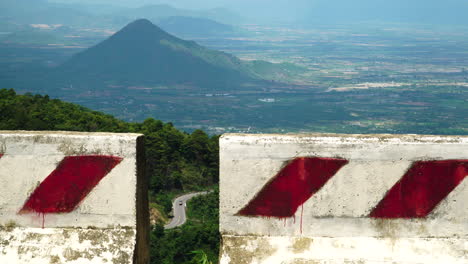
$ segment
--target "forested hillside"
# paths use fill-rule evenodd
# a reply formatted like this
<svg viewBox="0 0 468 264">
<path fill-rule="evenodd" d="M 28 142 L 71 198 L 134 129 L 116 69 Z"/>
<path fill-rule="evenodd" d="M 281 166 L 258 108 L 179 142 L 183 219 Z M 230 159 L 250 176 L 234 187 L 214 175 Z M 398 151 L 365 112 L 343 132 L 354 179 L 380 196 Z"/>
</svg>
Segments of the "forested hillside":
<svg viewBox="0 0 468 264">
<path fill-rule="evenodd" d="M 18 95 L 14 90 L 0 89 L 0 130 L 58 130 L 100 132 L 124 132 L 141 133 L 145 134 L 147 167 L 147 174 L 150 179 L 150 198 L 151 206 L 160 210 L 163 215 L 170 211 L 171 199 L 178 193 L 210 188 L 218 184 L 218 136 L 211 137 L 200 130 L 196 130 L 190 134 L 178 130 L 170 123 L 166 123 L 150 118 L 140 123 L 130 123 L 119 120 L 109 115 L 55 99 L 51 99 L 47 96 L 26 94 Z M 165 232 L 162 228 L 161 222 L 157 223 L 152 234 L 152 263 L 177 263 L 191 263 L 194 256 L 192 251 L 201 250 L 207 254 L 212 261 L 216 261 L 219 244 L 218 227 L 218 215 L 217 192 L 198 198 L 197 208 L 194 219 L 182 228 Z M 187 244 L 159 243 L 177 235 L 179 241 L 192 241 Z M 197 215 L 204 212 L 207 216 L 201 217 Z"/>
</svg>

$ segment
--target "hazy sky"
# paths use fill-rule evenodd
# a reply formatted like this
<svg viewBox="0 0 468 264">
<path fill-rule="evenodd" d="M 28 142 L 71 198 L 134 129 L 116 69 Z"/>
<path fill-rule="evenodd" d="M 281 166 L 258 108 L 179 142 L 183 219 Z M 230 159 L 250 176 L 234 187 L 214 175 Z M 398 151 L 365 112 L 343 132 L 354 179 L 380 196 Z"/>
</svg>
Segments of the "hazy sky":
<svg viewBox="0 0 468 264">
<path fill-rule="evenodd" d="M 468 6 L 468 0 L 382 0 L 50 0 L 50 1 L 73 2 L 81 2 L 119 4 L 123 4 L 131 6 L 135 6 L 147 4 L 154 4 L 167 3 L 177 7 L 194 8 L 206 8 L 235 6 L 236 7 L 242 6 L 246 7 L 251 6 L 261 6 L 265 8 L 268 8 L 272 6 L 282 6 L 290 8 L 294 8 L 296 6 L 310 6 L 312 7 L 317 4 L 321 4 L 325 3 L 336 6 L 338 9 L 340 5 L 367 6 L 376 6 L 380 5 L 384 7 L 392 6 L 397 7 L 408 7 L 413 8 L 419 6 L 420 8 L 431 7 L 437 7 L 450 8 L 454 5 L 461 5 Z"/>
<path fill-rule="evenodd" d="M 468 0 L 50 0 L 68 2 L 117 4 L 136 7 L 148 4 L 169 4 L 178 8 L 201 9 L 223 7 L 230 9 L 245 17 L 297 21 L 324 21 L 335 22 L 379 20 L 398 22 L 442 23 L 463 24 L 468 24 Z"/>
</svg>

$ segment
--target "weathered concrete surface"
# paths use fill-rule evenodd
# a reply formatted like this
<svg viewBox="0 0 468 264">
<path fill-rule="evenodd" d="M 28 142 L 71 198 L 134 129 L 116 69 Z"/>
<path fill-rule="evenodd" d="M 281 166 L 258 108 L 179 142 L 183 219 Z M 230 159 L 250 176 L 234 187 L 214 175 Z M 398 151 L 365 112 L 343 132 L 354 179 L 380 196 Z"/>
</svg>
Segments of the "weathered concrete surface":
<svg viewBox="0 0 468 264">
<path fill-rule="evenodd" d="M 386 135 L 338 135 L 330 134 L 296 135 L 255 135 L 225 134 L 220 139 L 220 231 L 222 235 L 221 263 L 468 263 L 468 182 L 465 178 L 468 173 L 468 137 L 448 136 Z M 277 209 L 285 204 L 274 200 L 272 194 L 294 200 L 295 192 L 287 193 L 292 182 L 278 183 L 278 179 L 285 176 L 289 166 L 299 159 L 318 159 L 343 161 L 338 170 L 314 192 L 289 216 L 277 217 L 283 211 Z M 320 177 L 306 170 L 320 171 L 324 168 L 308 167 L 305 161 L 294 167 L 297 179 Z M 445 166 L 435 175 L 419 169 L 433 163 L 440 167 L 440 161 L 452 169 L 448 171 Z M 446 181 L 453 182 L 453 189 L 438 190 Z M 390 194 L 392 189 L 405 190 L 394 199 Z M 382 217 L 382 213 L 396 213 L 397 215 Z M 422 179 L 410 182 L 422 174 Z M 407 216 L 398 216 L 399 210 Z M 435 194 L 440 200 L 432 199 Z M 297 188 L 301 190 L 302 181 Z M 419 191 L 413 193 L 411 188 Z M 434 208 L 427 207 L 432 203 Z M 426 187 L 430 190 L 423 192 Z"/>
<path fill-rule="evenodd" d="M 148 232 L 149 226 L 146 178 L 144 174 L 143 137 L 139 134 L 51 132 L 0 131 L 0 263 L 148 263 L 148 251 L 149 243 Z M 88 173 L 99 173 L 100 180 L 88 186 Z M 68 161 L 72 160 L 78 167 L 69 167 Z M 64 193 L 55 193 L 57 188 L 65 188 Z M 91 161 L 81 166 L 79 162 L 83 160 Z M 113 160 L 111 166 L 105 162 L 109 159 Z M 68 177 L 66 181 L 59 180 L 61 176 Z"/>
<path fill-rule="evenodd" d="M 0 259 L 1 263 L 96 263 L 132 263 L 136 241 L 136 229 L 128 227 L 126 228 L 119 227 L 104 229 L 98 229 L 86 228 L 82 229 L 66 228 L 24 228 L 26 227 L 8 228 L 0 228 Z"/>
<path fill-rule="evenodd" d="M 408 238 L 402 239 L 363 237 L 338 237 L 334 238 L 328 237 L 303 237 L 233 236 L 224 235 L 223 240 L 221 258 L 221 263 L 257 263 L 308 264 L 323 263 L 332 264 L 354 263 L 358 264 L 365 263 L 418 263 L 422 264 L 431 263 L 445 263 L 462 264 L 466 263 L 467 245 L 466 239 L 458 238 Z"/>
</svg>

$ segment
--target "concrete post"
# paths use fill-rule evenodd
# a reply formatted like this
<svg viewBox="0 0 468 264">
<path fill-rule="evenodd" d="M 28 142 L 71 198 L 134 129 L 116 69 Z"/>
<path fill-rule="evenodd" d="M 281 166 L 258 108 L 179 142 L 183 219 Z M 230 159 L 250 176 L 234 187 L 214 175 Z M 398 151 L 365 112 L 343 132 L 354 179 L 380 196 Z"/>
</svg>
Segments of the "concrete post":
<svg viewBox="0 0 468 264">
<path fill-rule="evenodd" d="M 468 136 L 374 135 L 347 135 L 325 134 L 287 135 L 258 135 L 226 134 L 220 138 L 220 231 L 222 235 L 221 263 L 263 263 L 267 264 L 288 263 L 468 263 L 468 151 Z"/>
<path fill-rule="evenodd" d="M 0 263 L 10 264 L 27 263 L 149 263 L 149 224 L 147 191 L 148 185 L 145 173 L 144 143 L 143 135 L 136 134 L 54 132 L 0 131 Z"/>
</svg>

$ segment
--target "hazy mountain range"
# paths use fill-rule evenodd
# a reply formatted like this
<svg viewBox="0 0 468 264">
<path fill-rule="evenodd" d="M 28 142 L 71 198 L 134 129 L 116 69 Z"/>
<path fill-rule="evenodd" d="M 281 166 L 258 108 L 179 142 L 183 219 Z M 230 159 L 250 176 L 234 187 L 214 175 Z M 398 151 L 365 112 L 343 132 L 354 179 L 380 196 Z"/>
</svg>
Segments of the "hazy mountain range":
<svg viewBox="0 0 468 264">
<path fill-rule="evenodd" d="M 92 0 L 93 3 L 103 3 L 134 7 L 152 4 L 169 4 L 179 8 L 197 10 L 223 7 L 239 14 L 250 22 L 269 23 L 289 23 L 307 25 L 344 23 L 357 23 L 367 21 L 439 24 L 468 24 L 468 16 L 464 15 L 468 12 L 468 0 L 395 0 L 391 1 L 383 0 L 279 0 L 272 1 L 268 0 L 201 0 L 197 1 L 187 0 L 114 0 Z M 74 1 L 83 3 L 84 0 Z M 66 0 L 53 0 L 63 2 Z"/>
<path fill-rule="evenodd" d="M 232 12 L 227 9 L 222 8 L 218 8 L 202 10 L 196 10 L 184 9 L 176 8 L 170 5 L 164 4 L 158 5 L 146 5 L 141 7 L 135 8 L 129 8 L 113 14 L 112 15 L 119 17 L 123 17 L 134 20 L 140 18 L 146 18 L 152 20 L 176 16 L 192 17 L 210 19 L 225 23 L 236 24 L 240 23 L 242 21 L 242 17 Z"/>
<path fill-rule="evenodd" d="M 166 31 L 176 36 L 193 37 L 216 36 L 225 35 L 232 36 L 236 34 L 241 34 L 233 26 L 225 24 L 220 23 L 210 19 L 193 17 L 181 16 L 175 16 L 171 17 L 167 17 L 157 21 L 157 25 Z"/>
<path fill-rule="evenodd" d="M 75 26 L 86 27 L 90 26 L 103 28 L 106 27 L 120 27 L 136 19 L 142 18 L 146 18 L 154 22 L 167 17 L 179 16 L 210 19 L 223 23 L 232 24 L 237 24 L 242 22 L 242 17 L 227 9 L 221 8 L 215 8 L 199 10 L 195 10 L 176 8 L 170 5 L 164 4 L 153 4 L 135 8 L 127 7 L 123 7 L 93 3 L 86 4 L 78 2 L 63 2 L 57 3 L 44 0 L 2 0 L 0 3 L 0 18 L 3 22 L 10 21 L 14 23 L 27 24 L 61 24 L 71 26 Z"/>
</svg>

